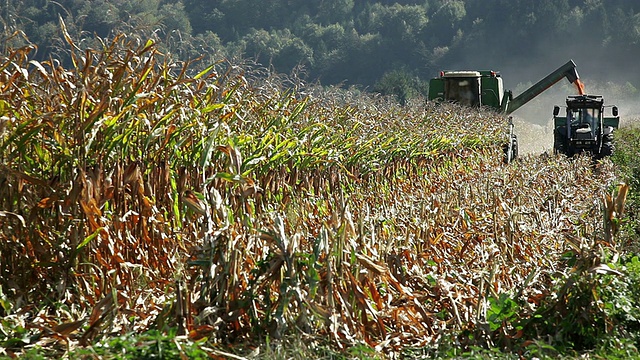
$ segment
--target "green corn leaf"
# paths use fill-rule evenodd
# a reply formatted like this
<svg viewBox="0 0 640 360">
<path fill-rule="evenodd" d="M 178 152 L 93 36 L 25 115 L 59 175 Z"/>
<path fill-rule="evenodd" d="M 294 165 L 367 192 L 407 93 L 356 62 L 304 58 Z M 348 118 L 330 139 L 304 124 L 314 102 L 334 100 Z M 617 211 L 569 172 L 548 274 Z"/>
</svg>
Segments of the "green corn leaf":
<svg viewBox="0 0 640 360">
<path fill-rule="evenodd" d="M 79 250 L 86 246 L 87 244 L 93 240 L 98 236 L 100 232 L 104 231 L 106 229 L 103 227 L 99 227 L 101 228 L 96 229 L 93 233 L 84 239 L 81 243 L 77 245 L 76 250 Z"/>
</svg>

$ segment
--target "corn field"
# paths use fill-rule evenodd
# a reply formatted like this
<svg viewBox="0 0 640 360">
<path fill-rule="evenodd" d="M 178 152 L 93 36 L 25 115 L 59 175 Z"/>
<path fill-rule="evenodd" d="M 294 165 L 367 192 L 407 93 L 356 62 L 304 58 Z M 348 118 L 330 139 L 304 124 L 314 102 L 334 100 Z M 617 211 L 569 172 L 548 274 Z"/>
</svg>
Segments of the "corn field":
<svg viewBox="0 0 640 360">
<path fill-rule="evenodd" d="M 363 343 L 392 357 L 404 348 L 434 345 L 447 333 L 465 330 L 486 335 L 488 303 L 504 294 L 529 298 L 532 306 L 547 293 L 558 274 L 568 271 L 560 256 L 570 249 L 615 248 L 615 226 L 603 226 L 607 208 L 621 207 L 615 194 L 602 201 L 616 182 L 608 159 L 594 166 L 589 158 L 566 159 L 552 155 L 530 155 L 508 166 L 502 163 L 501 145 L 506 138 L 506 120 L 490 112 L 463 109 L 453 105 L 413 104 L 401 107 L 381 98 L 321 87 L 258 69 L 236 66 L 223 61 L 196 72 L 193 63 L 174 63 L 151 43 L 140 43 L 121 35 L 98 50 L 81 50 L 68 38 L 72 67 L 53 59 L 39 63 L 29 58 L 34 48 L 15 49 L 0 58 L 0 301 L 4 324 L 21 324 L 39 344 L 56 347 L 85 346 L 102 337 L 173 327 L 193 339 L 207 338 L 209 347 L 300 333 L 312 342 L 328 341 L 340 349 Z M 503 338 L 518 338 L 517 329 L 499 328 Z"/>
</svg>

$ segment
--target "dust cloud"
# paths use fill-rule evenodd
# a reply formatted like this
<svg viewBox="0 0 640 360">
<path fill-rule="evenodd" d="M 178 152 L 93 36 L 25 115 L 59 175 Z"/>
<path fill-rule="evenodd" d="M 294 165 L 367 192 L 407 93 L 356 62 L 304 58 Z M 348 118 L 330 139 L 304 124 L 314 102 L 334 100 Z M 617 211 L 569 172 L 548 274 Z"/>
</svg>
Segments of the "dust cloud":
<svg viewBox="0 0 640 360">
<path fill-rule="evenodd" d="M 553 149 L 553 129 L 551 120 L 546 126 L 535 124 L 514 116 L 513 118 L 514 124 L 514 131 L 518 137 L 518 150 L 520 155 L 526 155 L 530 154 L 534 155 L 541 154 L 548 152 L 550 153 Z"/>
</svg>

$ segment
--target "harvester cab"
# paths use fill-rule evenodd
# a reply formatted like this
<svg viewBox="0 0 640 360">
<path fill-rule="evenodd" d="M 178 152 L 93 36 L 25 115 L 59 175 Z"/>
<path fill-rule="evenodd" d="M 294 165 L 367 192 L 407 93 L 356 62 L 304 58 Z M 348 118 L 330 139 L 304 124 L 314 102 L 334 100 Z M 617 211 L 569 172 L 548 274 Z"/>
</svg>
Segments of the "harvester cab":
<svg viewBox="0 0 640 360">
<path fill-rule="evenodd" d="M 554 125 L 554 152 L 570 156 L 584 152 L 589 152 L 596 158 L 601 158 L 612 155 L 614 150 L 613 138 L 614 132 L 619 126 L 620 119 L 617 106 L 611 106 L 612 116 L 605 116 L 604 98 L 599 95 L 580 95 L 576 96 L 568 96 L 566 103 L 566 116 L 560 116 L 560 106 L 555 106 L 553 111 Z"/>
<path fill-rule="evenodd" d="M 503 80 L 499 73 L 491 70 L 473 71 L 441 71 L 440 76 L 430 80 L 428 96 L 429 100 L 440 102 L 453 102 L 472 107 L 483 107 L 492 109 L 505 115 L 509 115 L 563 78 L 567 78 L 570 83 L 579 83 L 579 78 L 574 61 L 570 60 L 568 62 L 551 73 L 515 98 L 510 90 L 504 90 Z M 518 141 L 514 129 L 512 118 L 508 117 L 509 133 L 507 143 L 504 147 L 505 162 L 509 163 L 518 156 Z"/>
<path fill-rule="evenodd" d="M 429 83 L 429 100 L 452 102 L 467 106 L 485 106 L 501 112 L 502 98 L 508 94 L 504 92 L 501 78 L 499 73 L 489 70 L 481 71 L 440 71 L 440 77 L 432 79 Z"/>
<path fill-rule="evenodd" d="M 429 91 L 429 100 L 452 102 L 467 106 L 486 106 L 500 112 L 504 95 L 511 95 L 503 91 L 503 80 L 498 72 L 489 70 L 482 71 L 441 71 L 439 77 L 430 80 Z"/>
</svg>

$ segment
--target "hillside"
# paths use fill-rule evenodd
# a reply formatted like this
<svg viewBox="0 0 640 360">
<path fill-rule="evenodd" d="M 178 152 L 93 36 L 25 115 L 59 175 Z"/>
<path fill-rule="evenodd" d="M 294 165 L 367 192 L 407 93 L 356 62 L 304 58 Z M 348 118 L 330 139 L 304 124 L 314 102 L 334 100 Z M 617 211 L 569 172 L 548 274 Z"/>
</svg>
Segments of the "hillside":
<svg viewBox="0 0 640 360">
<path fill-rule="evenodd" d="M 636 0 L 543 0 L 534 2 L 527 0 L 327 0 L 311 2 L 307 0 L 272 0 L 265 2 L 250 0 L 55 0 L 4 1 L 0 17 L 2 32 L 0 51 L 4 54 L 6 47 L 37 46 L 38 51 L 31 56 L 39 61 L 56 58 L 66 66 L 72 66 L 66 53 L 59 26 L 61 20 L 67 24 L 67 31 L 75 38 L 83 38 L 76 45 L 81 48 L 100 48 L 102 38 L 112 38 L 122 32 L 141 39 L 154 38 L 161 52 L 172 55 L 183 61 L 205 56 L 205 64 L 224 58 L 256 62 L 280 73 L 296 72 L 309 81 L 330 85 L 342 84 L 385 93 L 394 87 L 414 96 L 426 90 L 425 83 L 444 69 L 492 69 L 502 72 L 507 89 L 514 89 L 529 81 L 534 81 L 568 59 L 574 59 L 583 78 L 607 88 L 628 88 L 630 100 L 637 103 L 640 75 L 633 70 L 640 52 L 639 11 Z"/>
<path fill-rule="evenodd" d="M 294 77 L 265 76 L 266 70 L 219 62 L 201 72 L 167 61 L 152 42 L 138 45 L 122 35 L 99 51 L 71 51 L 75 66 L 67 69 L 48 61 L 31 61 L 29 48 L 15 50 L 0 63 L 0 161 L 0 314 L 0 356 L 30 353 L 137 357 L 163 345 L 177 354 L 260 357 L 252 350 L 266 347 L 267 354 L 285 351 L 293 337 L 301 354 L 333 351 L 344 356 L 393 358 L 427 356 L 441 350 L 456 355 L 484 346 L 531 357 L 594 351 L 607 336 L 623 336 L 638 326 L 636 291 L 640 268 L 628 248 L 633 244 L 622 226 L 627 186 L 616 187 L 621 178 L 610 158 L 594 164 L 589 158 L 527 155 L 507 167 L 501 162 L 506 120 L 492 113 L 415 101 L 402 108 L 391 99 L 307 84 Z"/>
</svg>

